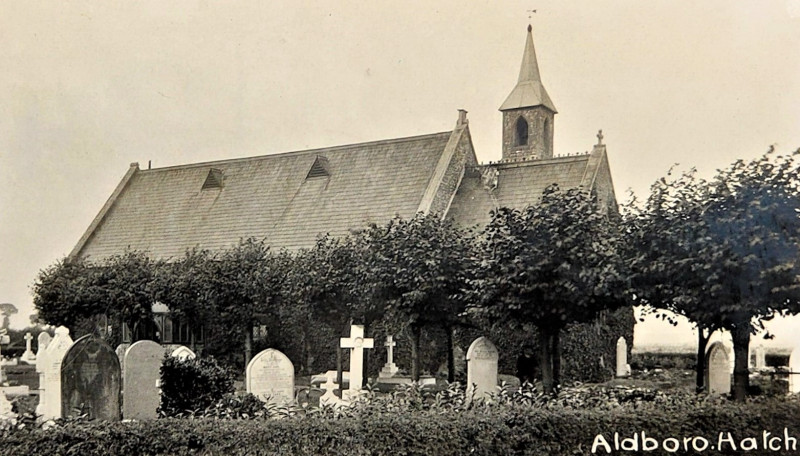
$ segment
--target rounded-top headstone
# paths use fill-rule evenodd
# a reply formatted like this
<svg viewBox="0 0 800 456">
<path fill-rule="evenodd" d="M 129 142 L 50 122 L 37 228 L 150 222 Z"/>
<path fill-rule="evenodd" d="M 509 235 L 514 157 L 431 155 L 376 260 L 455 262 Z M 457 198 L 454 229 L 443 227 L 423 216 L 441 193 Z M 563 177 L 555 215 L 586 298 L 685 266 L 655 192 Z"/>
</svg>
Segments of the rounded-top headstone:
<svg viewBox="0 0 800 456">
<path fill-rule="evenodd" d="M 185 346 L 180 346 L 172 350 L 171 357 L 180 359 L 181 361 L 195 359 L 196 355 L 194 351 Z"/>
<path fill-rule="evenodd" d="M 498 362 L 499 356 L 498 351 L 494 344 L 486 337 L 480 337 L 473 341 L 468 350 L 466 355 L 467 367 L 467 396 L 476 399 L 487 399 L 491 394 L 495 394 L 498 381 Z"/>
<path fill-rule="evenodd" d="M 116 421 L 120 420 L 120 391 L 121 387 L 120 366 L 116 353 L 105 341 L 93 335 L 86 335 L 77 340 L 69 349 L 64 356 L 61 367 L 61 411 L 62 417 L 86 415 L 89 419 Z"/>
<path fill-rule="evenodd" d="M 256 355 L 249 363 L 246 370 L 246 385 L 247 391 L 265 402 L 284 405 L 294 402 L 294 393 L 295 373 L 293 364 L 285 354 L 275 349 L 266 349 Z"/>
<path fill-rule="evenodd" d="M 165 352 L 164 348 L 158 343 L 148 340 L 142 340 L 134 343 L 126 350 L 124 357 L 125 369 L 124 373 L 123 418 L 141 420 L 156 419 L 161 396 L 160 385 L 160 371 Z"/>
<path fill-rule="evenodd" d="M 730 359 L 727 348 L 720 342 L 714 342 L 708 349 L 706 353 L 706 369 L 705 382 L 708 393 L 712 395 L 729 394 L 731 389 Z"/>
</svg>

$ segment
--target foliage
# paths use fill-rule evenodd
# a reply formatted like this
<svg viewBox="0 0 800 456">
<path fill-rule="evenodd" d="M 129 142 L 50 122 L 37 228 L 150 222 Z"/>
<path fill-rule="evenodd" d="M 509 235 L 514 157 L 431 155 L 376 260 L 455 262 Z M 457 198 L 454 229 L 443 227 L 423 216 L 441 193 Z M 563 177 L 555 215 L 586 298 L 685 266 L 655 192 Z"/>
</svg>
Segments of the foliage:
<svg viewBox="0 0 800 456">
<path fill-rule="evenodd" d="M 214 405 L 226 395 L 233 392 L 234 375 L 231 371 L 219 365 L 214 358 L 207 357 L 183 360 L 169 356 L 165 356 L 161 369 L 161 403 L 159 407 L 159 415 L 168 417 L 193 415 Z"/>
<path fill-rule="evenodd" d="M 557 400 L 534 389 L 500 390 L 492 405 L 464 406 L 463 388 L 455 388 L 429 394 L 414 388 L 403 390 L 374 405 L 364 403 L 359 413 L 334 414 L 329 410 L 317 413 L 299 414 L 287 419 L 202 419 L 161 419 L 153 421 L 118 423 L 75 421 L 50 423 L 48 430 L 33 426 L 5 430 L 1 439 L 5 455 L 47 454 L 82 455 L 191 455 L 210 454 L 251 455 L 389 455 L 393 454 L 482 455 L 562 455 L 591 454 L 591 446 L 600 433 L 613 445 L 615 431 L 621 439 L 645 432 L 647 436 L 659 440 L 700 436 L 717 444 L 719 432 L 730 432 L 739 446 L 741 439 L 753 436 L 760 440 L 763 430 L 782 436 L 785 426 L 793 433 L 792 423 L 800 419 L 800 404 L 796 400 L 768 399 L 741 404 L 689 394 L 667 395 L 645 388 L 566 388 Z M 778 454 L 759 445 L 757 450 L 747 452 L 755 455 Z M 647 454 L 666 454 L 662 449 Z"/>
<path fill-rule="evenodd" d="M 630 207 L 629 223 L 634 269 L 638 272 L 634 279 L 637 294 L 644 303 L 684 315 L 701 329 L 700 346 L 698 350 L 698 382 L 703 365 L 703 349 L 710 331 L 727 328 L 733 334 L 735 359 L 734 392 L 737 399 L 743 400 L 747 386 L 747 356 L 750 335 L 763 327 L 763 323 L 777 315 L 800 312 L 800 191 L 798 151 L 792 155 L 780 156 L 771 151 L 762 157 L 749 162 L 739 161 L 720 171 L 710 182 L 699 178 L 693 170 L 674 178 L 663 178 L 654 184 L 644 208 Z"/>
<path fill-rule="evenodd" d="M 617 225 L 617 218 L 597 206 L 596 198 L 580 188 L 561 191 L 554 185 L 546 189 L 539 204 L 530 206 L 523 211 L 505 208 L 494 211 L 484 233 L 483 251 L 484 259 L 474 284 L 479 301 L 469 309 L 474 316 L 492 321 L 506 322 L 519 326 L 530 323 L 538 328 L 541 370 L 548 393 L 556 385 L 560 371 L 559 334 L 569 323 L 592 321 L 603 311 L 619 307 L 624 304 L 628 288 L 626 264 L 620 254 L 622 238 Z"/>
</svg>

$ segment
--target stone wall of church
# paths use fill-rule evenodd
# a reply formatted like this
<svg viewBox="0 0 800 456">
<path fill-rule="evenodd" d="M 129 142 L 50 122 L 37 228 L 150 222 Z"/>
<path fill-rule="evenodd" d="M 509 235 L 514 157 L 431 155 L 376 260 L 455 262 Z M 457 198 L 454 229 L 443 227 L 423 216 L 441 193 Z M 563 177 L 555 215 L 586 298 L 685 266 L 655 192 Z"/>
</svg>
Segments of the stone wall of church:
<svg viewBox="0 0 800 456">
<path fill-rule="evenodd" d="M 433 213 L 443 214 L 448 208 L 460 182 L 464 172 L 467 157 L 474 157 L 474 153 L 469 153 L 469 149 L 471 145 L 467 134 L 462 134 L 456 149 L 448 165 L 447 169 L 431 205 L 430 212 Z"/>
<path fill-rule="evenodd" d="M 554 114 L 545 107 L 535 107 L 512 110 L 503 112 L 503 160 L 532 159 L 540 159 L 553 158 Z M 519 117 L 523 117 L 528 123 L 528 140 L 526 145 L 516 145 L 516 125 Z"/>
</svg>

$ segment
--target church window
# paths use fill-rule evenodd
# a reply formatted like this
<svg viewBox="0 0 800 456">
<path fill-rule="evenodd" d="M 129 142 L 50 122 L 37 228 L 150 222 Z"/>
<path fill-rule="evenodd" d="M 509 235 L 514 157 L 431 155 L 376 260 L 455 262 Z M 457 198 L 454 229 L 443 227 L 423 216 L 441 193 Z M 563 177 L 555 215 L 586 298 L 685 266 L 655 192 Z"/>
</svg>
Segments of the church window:
<svg viewBox="0 0 800 456">
<path fill-rule="evenodd" d="M 316 157 L 315 161 L 308 173 L 305 179 L 309 179 L 319 177 L 326 177 L 330 176 L 329 169 L 328 161 L 326 157 L 320 155 Z"/>
<path fill-rule="evenodd" d="M 520 116 L 516 123 L 516 140 L 515 145 L 519 146 L 523 146 L 528 144 L 528 138 L 529 134 L 528 129 L 528 122 L 524 118 Z"/>
<path fill-rule="evenodd" d="M 548 153 L 551 149 L 550 140 L 551 142 L 549 131 L 550 130 L 549 119 L 545 119 L 543 127 L 543 136 L 542 136 L 544 144 L 544 153 Z"/>
<path fill-rule="evenodd" d="M 223 174 L 222 170 L 211 168 L 202 187 L 202 190 L 222 188 L 223 180 Z"/>
</svg>

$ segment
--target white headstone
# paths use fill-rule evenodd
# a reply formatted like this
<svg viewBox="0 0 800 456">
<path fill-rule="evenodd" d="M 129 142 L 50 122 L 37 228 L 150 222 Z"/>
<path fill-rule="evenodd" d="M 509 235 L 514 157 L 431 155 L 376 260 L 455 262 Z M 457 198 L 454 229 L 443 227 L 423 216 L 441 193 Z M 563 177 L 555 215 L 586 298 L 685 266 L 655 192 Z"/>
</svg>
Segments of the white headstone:
<svg viewBox="0 0 800 456">
<path fill-rule="evenodd" d="M 731 389 L 731 384 L 730 363 L 728 351 L 722 342 L 714 342 L 708 349 L 706 355 L 706 373 L 705 377 L 708 394 L 713 395 L 722 395 L 729 394 Z"/>
<path fill-rule="evenodd" d="M 491 394 L 497 393 L 498 377 L 498 362 L 499 356 L 498 351 L 494 344 L 486 337 L 480 337 L 473 341 L 468 350 L 466 355 L 467 367 L 467 398 L 479 400 L 487 400 Z"/>
<path fill-rule="evenodd" d="M 371 338 L 364 338 L 364 325 L 351 325 L 350 338 L 340 338 L 340 348 L 350 348 L 350 370 L 351 376 L 348 390 L 343 393 L 343 399 L 348 400 L 354 398 L 360 394 L 363 384 L 364 348 L 373 348 L 375 341 Z"/>
<path fill-rule="evenodd" d="M 179 360 L 191 360 L 196 358 L 196 354 L 192 350 L 185 346 L 181 345 L 173 350 L 170 357 L 181 359 Z"/>
<path fill-rule="evenodd" d="M 387 362 L 379 373 L 379 377 L 386 378 L 393 377 L 399 370 L 393 360 L 393 350 L 396 345 L 392 335 L 388 335 L 384 344 L 387 348 Z"/>
<path fill-rule="evenodd" d="M 44 377 L 44 389 L 43 393 L 40 397 L 40 407 L 37 407 L 37 413 L 41 414 L 44 420 L 54 419 L 62 417 L 61 388 L 62 384 L 61 371 L 61 367 L 64 356 L 74 342 L 69 335 L 69 329 L 63 326 L 59 326 L 55 331 L 55 336 L 47 346 L 45 358 L 46 363 L 43 367 Z"/>
<path fill-rule="evenodd" d="M 165 351 L 161 345 L 153 341 L 147 340 L 141 340 L 131 345 L 124 354 L 126 368 L 123 379 L 124 391 L 122 409 L 123 418 L 141 420 L 156 419 L 161 397 L 160 380 L 160 371 Z"/>
<path fill-rule="evenodd" d="M 790 355 L 789 362 L 789 393 L 800 393 L 800 347 L 795 347 Z"/>
<path fill-rule="evenodd" d="M 41 415 L 44 407 L 43 404 L 45 394 L 44 393 L 46 384 L 45 383 L 45 375 L 44 368 L 47 364 L 47 347 L 51 341 L 52 337 L 46 332 L 41 332 L 38 337 L 38 342 L 36 358 L 36 371 L 39 376 L 39 405 L 37 405 L 36 411 L 37 415 Z"/>
<path fill-rule="evenodd" d="M 621 337 L 617 340 L 616 347 L 616 377 L 622 378 L 623 377 L 627 377 L 630 375 L 627 358 L 627 343 L 625 337 Z"/>
<path fill-rule="evenodd" d="M 248 365 L 246 371 L 246 384 L 247 392 L 254 395 L 263 401 L 281 405 L 291 404 L 294 400 L 294 393 L 295 373 L 293 364 L 286 355 L 276 349 L 266 349 L 255 356 Z"/>
<path fill-rule="evenodd" d="M 760 346 L 755 347 L 755 359 L 754 365 L 755 369 L 762 369 L 766 368 L 766 364 L 765 347 L 762 345 L 758 345 Z"/>
</svg>

